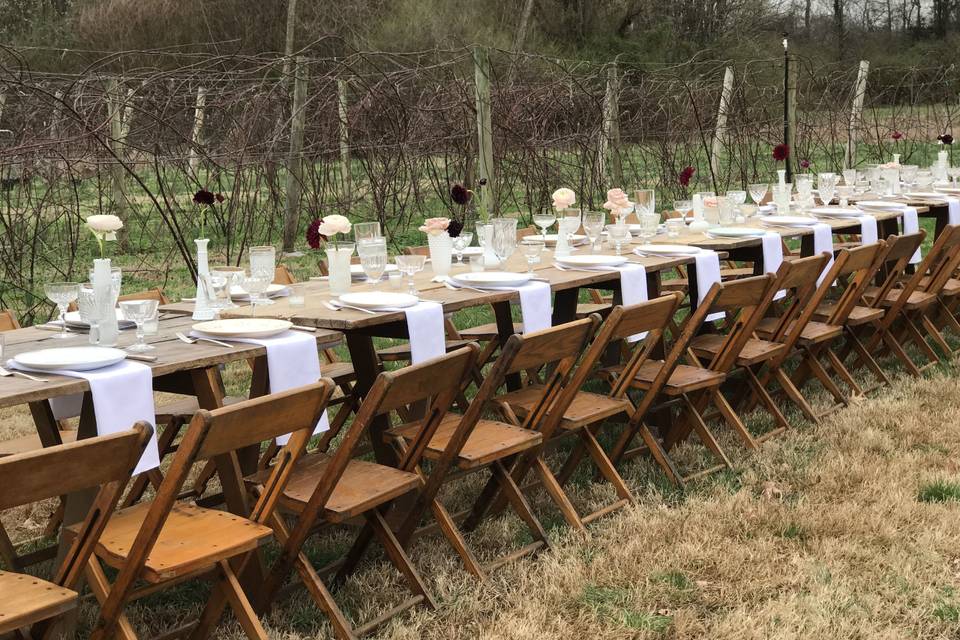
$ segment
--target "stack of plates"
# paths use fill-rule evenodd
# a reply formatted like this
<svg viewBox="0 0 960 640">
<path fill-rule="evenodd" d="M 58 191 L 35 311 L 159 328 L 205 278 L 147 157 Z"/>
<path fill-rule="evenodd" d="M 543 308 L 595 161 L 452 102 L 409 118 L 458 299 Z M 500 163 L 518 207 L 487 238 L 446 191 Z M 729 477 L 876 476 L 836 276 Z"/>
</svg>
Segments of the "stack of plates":
<svg viewBox="0 0 960 640">
<path fill-rule="evenodd" d="M 277 284 L 270 284 L 264 294 L 267 298 L 274 298 L 283 295 L 287 295 L 288 290 L 285 285 Z M 241 286 L 235 285 L 231 287 L 230 295 L 233 300 L 249 300 L 250 296 Z"/>
<path fill-rule="evenodd" d="M 822 207 L 810 209 L 809 212 L 819 217 L 849 218 L 862 216 L 864 212 L 856 208 Z"/>
<path fill-rule="evenodd" d="M 419 298 L 411 294 L 394 292 L 355 292 L 341 295 L 338 299 L 342 304 L 366 309 L 377 310 L 403 308 L 413 306 L 420 302 Z"/>
<path fill-rule="evenodd" d="M 124 360 L 127 354 L 122 350 L 113 348 L 92 346 L 55 348 L 26 352 L 14 356 L 13 360 L 18 364 L 30 369 L 42 371 L 68 370 L 73 371 L 87 371 L 107 367 L 118 363 Z"/>
<path fill-rule="evenodd" d="M 208 336 L 216 338 L 264 338 L 274 336 L 289 330 L 292 325 L 289 321 L 265 318 L 239 318 L 210 321 L 198 323 L 192 326 L 193 330 Z"/>
<path fill-rule="evenodd" d="M 468 272 L 455 275 L 451 277 L 455 284 L 460 284 L 473 287 L 514 287 L 523 285 L 530 281 L 531 277 L 528 273 L 521 273 L 501 271 L 485 271 L 481 272 Z"/>
<path fill-rule="evenodd" d="M 634 248 L 634 252 L 639 255 L 650 256 L 683 257 L 695 255 L 702 251 L 698 247 L 686 245 L 666 244 L 642 244 Z"/>
<path fill-rule="evenodd" d="M 904 203 L 893 201 L 873 200 L 875 201 L 860 201 L 856 203 L 857 207 L 867 212 L 889 213 L 890 212 L 899 211 L 908 206 Z"/>
<path fill-rule="evenodd" d="M 524 240 L 539 241 L 543 241 L 546 246 L 555 246 L 557 242 L 558 236 L 557 234 L 548 234 L 544 235 L 537 234 L 533 235 L 525 236 Z M 586 243 L 588 240 L 585 235 L 575 234 L 570 235 L 570 244 L 575 246 Z"/>
<path fill-rule="evenodd" d="M 615 267 L 624 264 L 628 261 L 624 256 L 586 255 L 575 256 L 556 257 L 555 260 L 560 266 L 579 267 Z"/>
<path fill-rule="evenodd" d="M 68 328 L 84 331 L 89 330 L 89 324 L 81 319 L 79 311 L 72 311 L 65 314 L 64 319 L 65 323 Z M 124 318 L 121 309 L 116 309 L 115 311 L 120 329 L 129 329 L 135 327 L 135 323 Z"/>
<path fill-rule="evenodd" d="M 766 232 L 764 229 L 751 227 L 714 227 L 707 230 L 707 235 L 716 237 L 739 238 L 753 238 L 763 236 Z"/>
<path fill-rule="evenodd" d="M 903 194 L 905 197 L 912 198 L 922 199 L 943 200 L 946 194 L 933 191 L 929 192 L 907 192 Z"/>
<path fill-rule="evenodd" d="M 804 216 L 781 216 L 775 215 L 773 216 L 766 216 L 759 219 L 764 224 L 775 226 L 802 227 L 811 226 L 818 223 L 818 219 Z"/>
</svg>

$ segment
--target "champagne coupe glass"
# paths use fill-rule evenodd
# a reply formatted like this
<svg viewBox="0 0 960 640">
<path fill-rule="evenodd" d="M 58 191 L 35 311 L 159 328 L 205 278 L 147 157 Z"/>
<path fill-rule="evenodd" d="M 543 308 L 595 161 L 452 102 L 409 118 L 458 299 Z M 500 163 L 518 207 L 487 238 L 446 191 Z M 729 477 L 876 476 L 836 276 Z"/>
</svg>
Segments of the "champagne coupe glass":
<svg viewBox="0 0 960 640">
<path fill-rule="evenodd" d="M 685 221 L 689 212 L 693 210 L 693 205 L 691 200 L 677 200 L 673 202 L 674 210 L 680 214 L 680 218 Z"/>
<path fill-rule="evenodd" d="M 631 234 L 628 226 L 621 224 L 611 224 L 606 226 L 608 236 L 615 246 L 616 255 L 618 256 L 622 255 L 622 245 L 630 242 Z"/>
<path fill-rule="evenodd" d="M 409 280 L 409 293 L 415 296 L 419 295 L 414 282 L 414 275 L 423 269 L 426 261 L 426 256 L 422 255 L 398 255 L 395 260 L 398 268 L 402 273 L 408 276 Z"/>
<path fill-rule="evenodd" d="M 909 186 L 913 185 L 916 179 L 919 169 L 919 165 L 901 165 L 901 178 L 903 182 Z"/>
<path fill-rule="evenodd" d="M 258 299 L 263 292 L 264 293 L 271 283 L 274 277 L 276 266 L 276 252 L 274 246 L 257 246 L 250 248 L 249 260 L 251 276 L 256 272 L 262 275 L 269 273 L 269 278 L 267 284 L 257 295 Z M 275 303 L 267 298 L 261 298 L 255 303 L 251 299 L 251 304 L 257 304 L 270 305 Z M 251 291 L 251 297 L 255 296 Z"/>
<path fill-rule="evenodd" d="M 748 184 L 749 195 L 756 205 L 761 206 L 763 201 L 766 197 L 769 189 L 769 185 L 765 183 Z"/>
<path fill-rule="evenodd" d="M 462 264 L 463 260 L 463 251 L 470 246 L 473 239 L 473 232 L 462 231 L 457 237 L 453 238 L 453 246 L 456 251 L 458 264 Z"/>
<path fill-rule="evenodd" d="M 590 241 L 591 253 L 597 253 L 597 242 L 602 232 L 605 222 L 605 216 L 604 212 L 594 211 L 583 212 L 582 222 L 585 233 Z"/>
<path fill-rule="evenodd" d="M 521 245 L 523 254 L 526 258 L 528 266 L 528 275 L 534 275 L 533 266 L 534 264 L 538 264 L 541 260 L 540 256 L 546 244 L 541 240 L 525 240 Z"/>
<path fill-rule="evenodd" d="M 533 223 L 540 228 L 541 234 L 545 239 L 547 231 L 556 221 L 557 217 L 555 209 L 552 207 L 542 208 L 541 211 L 533 215 Z"/>
<path fill-rule="evenodd" d="M 257 304 L 263 304 L 261 294 L 265 292 L 271 283 L 273 276 L 273 272 L 267 272 L 263 270 L 253 271 L 244 279 L 242 287 L 250 296 L 251 316 L 255 317 Z"/>
<path fill-rule="evenodd" d="M 65 322 L 65 316 L 69 304 L 77 300 L 80 292 L 80 284 L 73 282 L 62 282 L 58 283 L 51 283 L 44 285 L 45 296 L 57 305 L 59 312 L 59 320 L 61 323 L 61 331 L 51 337 L 62 339 L 69 338 Z"/>
<path fill-rule="evenodd" d="M 836 192 L 837 182 L 837 175 L 834 173 L 820 173 L 818 176 L 817 186 L 820 199 L 824 206 L 829 205 L 832 201 Z"/>
<path fill-rule="evenodd" d="M 132 352 L 143 352 L 155 349 L 152 345 L 147 344 L 144 339 L 144 323 L 156 314 L 159 303 L 157 300 L 128 300 L 119 302 L 120 309 L 125 319 L 135 322 L 136 326 L 136 343 L 126 348 Z"/>
<path fill-rule="evenodd" d="M 380 280 L 386 268 L 387 262 L 387 249 L 385 240 L 381 238 L 378 240 L 373 240 L 366 242 L 366 248 L 363 254 L 360 255 L 361 265 L 365 275 L 367 276 L 367 283 L 375 286 Z"/>
<path fill-rule="evenodd" d="M 514 252 L 517 244 L 517 218 L 498 218 L 493 220 L 494 229 L 493 240 L 493 249 L 501 263 L 501 266 L 505 268 L 505 263 Z"/>
</svg>

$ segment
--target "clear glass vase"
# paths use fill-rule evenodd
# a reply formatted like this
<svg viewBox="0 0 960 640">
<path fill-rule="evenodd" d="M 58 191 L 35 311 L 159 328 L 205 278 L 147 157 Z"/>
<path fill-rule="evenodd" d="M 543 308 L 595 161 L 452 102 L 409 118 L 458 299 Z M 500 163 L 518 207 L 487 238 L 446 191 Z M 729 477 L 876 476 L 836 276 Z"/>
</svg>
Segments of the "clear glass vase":
<svg viewBox="0 0 960 640">
<path fill-rule="evenodd" d="M 208 276 L 210 275 L 208 259 L 208 247 L 209 239 L 195 239 L 197 250 L 197 285 L 195 297 L 194 310 L 192 317 L 195 320 L 213 320 L 216 316 L 216 309 L 210 305 L 210 295 L 207 289 L 209 281 Z"/>
<path fill-rule="evenodd" d="M 328 274 L 328 280 L 331 294 L 340 295 L 349 291 L 352 279 L 350 270 L 351 260 L 355 247 L 354 243 L 341 242 L 336 245 L 330 244 L 326 247 Z"/>
<path fill-rule="evenodd" d="M 94 259 L 94 266 L 90 273 L 91 284 L 93 284 L 96 322 L 99 345 L 111 347 L 117 344 L 119 329 L 116 310 L 116 304 L 120 293 L 122 278 L 122 274 L 119 268 L 112 267 L 110 259 Z"/>
</svg>

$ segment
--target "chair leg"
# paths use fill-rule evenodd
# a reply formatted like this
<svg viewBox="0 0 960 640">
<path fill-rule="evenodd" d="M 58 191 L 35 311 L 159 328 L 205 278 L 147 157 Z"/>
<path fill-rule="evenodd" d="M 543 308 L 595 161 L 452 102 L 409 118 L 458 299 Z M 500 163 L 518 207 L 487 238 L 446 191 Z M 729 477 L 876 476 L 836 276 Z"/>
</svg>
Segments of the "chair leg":
<svg viewBox="0 0 960 640">
<path fill-rule="evenodd" d="M 898 340 L 892 334 L 888 329 L 881 329 L 881 335 L 883 342 L 887 344 L 888 348 L 892 351 L 911 374 L 915 377 L 919 377 L 922 373 L 912 360 Z"/>
<path fill-rule="evenodd" d="M 718 389 L 712 393 L 712 400 L 714 404 L 727 423 L 735 432 L 747 448 L 756 450 L 758 446 L 746 426 Z"/>
<path fill-rule="evenodd" d="M 732 464 L 707 426 L 697 408 L 691 401 L 687 395 L 682 395 L 688 410 L 687 412 L 691 419 L 692 423 L 692 428 L 698 435 L 703 444 L 709 448 L 725 467 L 732 468 Z"/>
<path fill-rule="evenodd" d="M 158 447 L 160 460 L 173 451 L 175 440 L 183 425 L 183 421 L 178 417 L 173 417 L 165 427 L 158 437 Z M 120 508 L 126 508 L 135 504 L 142 498 L 149 484 L 153 484 L 156 478 L 152 478 L 145 473 L 141 473 L 136 477 L 127 494 L 121 503 Z M 159 476 L 159 471 L 152 470 Z"/>
<path fill-rule="evenodd" d="M 435 498 L 431 504 L 431 509 L 443 535 L 460 557 L 467 571 L 472 575 L 480 580 L 486 580 L 486 573 L 450 514 L 444 506 Z"/>
<path fill-rule="evenodd" d="M 580 437 L 586 449 L 598 470 L 608 482 L 612 484 L 616 492 L 619 497 L 632 503 L 636 501 L 628 487 L 607 456 L 605 452 L 591 431 L 589 426 L 579 430 Z"/>
<path fill-rule="evenodd" d="M 870 352 L 868 351 L 857 333 L 852 330 L 848 332 L 848 343 L 857 355 L 857 359 L 854 362 L 853 370 L 857 369 L 859 363 L 864 363 L 881 384 L 890 385 L 891 381 Z"/>
<path fill-rule="evenodd" d="M 586 536 L 586 529 L 577 511 L 541 456 L 537 455 L 533 463 L 533 468 L 541 478 L 543 485 L 567 522 L 570 526 Z M 518 480 L 515 475 L 513 480 Z"/>
<path fill-rule="evenodd" d="M 380 512 L 375 508 L 364 514 L 374 533 L 380 541 L 392 563 L 403 575 L 407 582 L 409 587 L 414 594 L 422 596 L 425 604 L 431 609 L 436 609 L 436 603 L 427 588 L 421 577 Z"/>
<path fill-rule="evenodd" d="M 770 395 L 766 388 L 762 385 L 753 369 L 749 367 L 744 367 L 748 382 L 753 391 L 765 407 L 767 411 L 774 419 L 778 426 L 777 430 L 782 430 L 789 429 L 790 425 L 780 408 Z"/>
<path fill-rule="evenodd" d="M 826 353 L 829 364 L 834 371 L 843 381 L 851 391 L 853 395 L 860 396 L 864 395 L 863 390 L 854 378 L 852 374 L 833 351 L 828 349 Z"/>
<path fill-rule="evenodd" d="M 850 402 L 848 398 L 831 378 L 820 362 L 817 353 L 811 351 L 810 356 L 807 360 L 810 370 L 822 385 L 835 399 L 839 403 L 848 406 Z"/>
<path fill-rule="evenodd" d="M 772 372 L 775 378 L 789 399 L 797 406 L 807 419 L 816 424 L 820 421 L 819 417 L 807 400 L 805 399 L 800 390 L 782 368 L 778 367 Z"/>
<path fill-rule="evenodd" d="M 222 590 L 245 634 L 252 640 L 267 640 L 267 635 L 260 621 L 246 597 L 237 577 L 228 562 L 220 560 L 219 564 L 222 575 L 215 589 Z"/>
<path fill-rule="evenodd" d="M 0 555 L 9 571 L 19 573 L 23 573 L 23 567 L 15 548 L 4 527 L 0 523 Z"/>
<path fill-rule="evenodd" d="M 295 562 L 295 567 L 300 575 L 301 579 L 317 605 L 327 616 L 338 640 L 357 640 L 352 627 L 337 604 L 332 595 L 304 553 L 300 552 Z"/>
<path fill-rule="evenodd" d="M 541 541 L 548 547 L 550 546 L 549 540 L 546 533 L 519 487 L 499 459 L 492 464 L 491 469 L 502 490 L 502 494 L 506 496 L 516 514 L 521 518 L 534 538 Z"/>
<path fill-rule="evenodd" d="M 92 556 L 88 559 L 85 571 L 88 585 L 101 606 L 100 618 L 91 636 L 91 640 L 137 640 L 137 635 L 125 614 L 121 605 L 113 619 L 103 619 L 104 614 L 102 608 L 110 595 L 111 587 L 108 579 L 99 562 L 98 558 Z"/>
</svg>

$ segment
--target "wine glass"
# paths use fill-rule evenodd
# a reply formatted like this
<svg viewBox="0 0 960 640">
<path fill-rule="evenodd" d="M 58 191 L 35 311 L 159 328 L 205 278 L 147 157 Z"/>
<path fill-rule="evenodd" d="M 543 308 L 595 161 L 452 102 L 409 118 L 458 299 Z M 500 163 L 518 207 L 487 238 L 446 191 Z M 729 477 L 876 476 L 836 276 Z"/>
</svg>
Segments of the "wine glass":
<svg viewBox="0 0 960 640">
<path fill-rule="evenodd" d="M 453 238 L 453 246 L 457 253 L 457 263 L 462 265 L 463 259 L 463 251 L 470 246 L 473 238 L 473 232 L 462 231 L 457 237 Z"/>
<path fill-rule="evenodd" d="M 842 173 L 845 186 L 851 187 L 852 188 L 856 186 L 857 180 L 857 169 L 844 169 Z"/>
<path fill-rule="evenodd" d="M 540 257 L 543 250 L 544 250 L 545 244 L 542 240 L 525 240 L 521 245 L 523 253 L 526 258 L 528 266 L 528 274 L 534 276 L 533 265 L 539 263 L 541 259 Z"/>
<path fill-rule="evenodd" d="M 270 285 L 273 277 L 273 273 L 261 270 L 252 272 L 244 278 L 242 288 L 250 295 L 251 315 L 255 317 L 256 311 L 257 304 L 264 304 L 260 296 L 265 292 Z"/>
<path fill-rule="evenodd" d="M 221 291 L 220 309 L 228 309 L 237 307 L 232 301 L 233 287 L 242 288 L 245 272 L 243 268 L 230 266 L 216 266 L 211 268 L 211 274 L 217 278 L 223 278 L 226 282 L 222 292 Z"/>
<path fill-rule="evenodd" d="M 95 289 L 91 283 L 85 283 L 80 286 L 77 302 L 81 321 L 89 326 L 88 332 L 89 342 L 94 345 L 99 343 L 99 318 L 97 312 Z"/>
<path fill-rule="evenodd" d="M 376 285 L 380 280 L 386 268 L 387 260 L 387 249 L 385 240 L 381 238 L 379 241 L 371 240 L 367 242 L 366 250 L 360 255 L 361 265 L 364 273 L 367 277 L 368 284 Z"/>
<path fill-rule="evenodd" d="M 619 256 L 622 254 L 622 245 L 630 243 L 631 235 L 630 230 L 628 226 L 624 224 L 611 224 L 606 226 L 608 236 L 615 246 L 616 255 Z"/>
<path fill-rule="evenodd" d="M 604 212 L 594 211 L 583 212 L 582 223 L 585 233 L 588 237 L 591 247 L 591 253 L 597 253 L 597 242 L 602 232 L 605 222 L 605 216 Z"/>
<path fill-rule="evenodd" d="M 693 205 L 691 200 L 677 200 L 673 202 L 674 210 L 680 214 L 680 218 L 685 221 L 689 212 L 693 210 Z"/>
<path fill-rule="evenodd" d="M 901 165 L 901 178 L 904 183 L 911 186 L 913 185 L 916 179 L 919 169 L 919 165 Z"/>
<path fill-rule="evenodd" d="M 830 204 L 835 196 L 837 184 L 837 175 L 834 173 L 819 173 L 817 185 L 819 197 L 822 203 L 825 206 Z"/>
<path fill-rule="evenodd" d="M 132 352 L 140 352 L 149 351 L 156 348 L 151 345 L 147 344 L 144 339 L 144 323 L 155 315 L 159 304 L 159 300 L 127 300 L 119 302 L 120 309 L 125 319 L 135 322 L 136 326 L 136 343 L 126 348 Z"/>
<path fill-rule="evenodd" d="M 655 193 L 653 189 L 639 189 L 635 191 L 635 198 L 634 209 L 638 216 L 647 213 L 652 213 L 656 210 L 655 203 Z"/>
<path fill-rule="evenodd" d="M 560 210 L 558 229 L 558 235 L 563 235 L 568 245 L 570 241 L 570 237 L 578 231 L 581 225 L 581 213 L 580 209 L 574 208 Z"/>
<path fill-rule="evenodd" d="M 402 273 L 408 276 L 409 280 L 409 291 L 410 295 L 419 296 L 414 281 L 414 275 L 425 268 L 426 256 L 422 255 L 398 255 L 395 260 L 398 268 Z"/>
<path fill-rule="evenodd" d="M 505 268 L 505 263 L 514 252 L 516 248 L 517 240 L 517 218 L 498 218 L 493 220 L 494 229 L 493 240 L 493 249 L 501 263 Z"/>
<path fill-rule="evenodd" d="M 763 201 L 766 197 L 769 189 L 769 185 L 765 183 L 748 184 L 749 195 L 756 205 L 761 206 Z"/>
<path fill-rule="evenodd" d="M 69 304 L 77 300 L 80 292 L 80 284 L 73 282 L 62 282 L 58 283 L 51 283 L 44 285 L 44 290 L 46 297 L 56 304 L 59 310 L 59 320 L 61 324 L 61 331 L 53 336 L 54 338 L 63 339 L 70 337 L 67 331 L 65 320 L 65 316 Z"/>
<path fill-rule="evenodd" d="M 533 215 L 533 221 L 535 225 L 539 227 L 541 231 L 541 235 L 545 238 L 548 230 L 556 221 L 556 212 L 553 207 L 548 207 Z"/>
<path fill-rule="evenodd" d="M 255 271 L 264 274 L 269 274 L 269 279 L 265 288 L 256 295 L 260 296 L 269 287 L 274 277 L 276 266 L 276 249 L 272 246 L 258 246 L 250 248 L 249 259 L 249 264 L 251 276 Z M 256 304 L 272 305 L 275 302 L 266 298 L 257 300 Z"/>
</svg>

